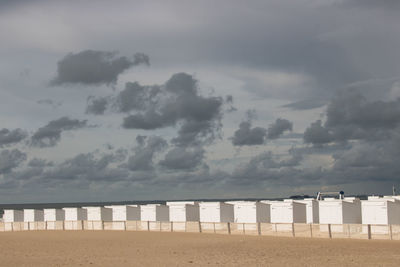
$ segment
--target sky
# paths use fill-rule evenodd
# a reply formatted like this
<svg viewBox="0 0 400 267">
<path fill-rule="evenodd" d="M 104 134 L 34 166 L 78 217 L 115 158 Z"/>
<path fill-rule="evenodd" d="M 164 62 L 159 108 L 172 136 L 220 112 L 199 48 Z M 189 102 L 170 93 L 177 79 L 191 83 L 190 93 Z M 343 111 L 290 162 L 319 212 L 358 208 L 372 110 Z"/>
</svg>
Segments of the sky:
<svg viewBox="0 0 400 267">
<path fill-rule="evenodd" d="M 395 0 L 318 0 L 182 1 L 174 0 L 152 1 L 93 1 L 1 0 L 0 9 L 0 203 L 17 203 L 216 198 L 271 198 L 305 194 L 314 195 L 319 191 L 343 191 L 347 194 L 390 194 L 394 185 L 400 187 L 400 15 L 400 2 Z"/>
</svg>

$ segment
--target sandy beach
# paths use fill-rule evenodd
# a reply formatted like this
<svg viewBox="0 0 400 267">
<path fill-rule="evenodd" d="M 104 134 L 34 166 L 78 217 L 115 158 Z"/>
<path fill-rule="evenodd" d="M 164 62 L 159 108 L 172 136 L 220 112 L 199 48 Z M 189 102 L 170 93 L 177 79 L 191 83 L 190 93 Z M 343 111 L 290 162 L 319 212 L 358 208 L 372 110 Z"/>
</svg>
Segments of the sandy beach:
<svg viewBox="0 0 400 267">
<path fill-rule="evenodd" d="M 0 233 L 1 266 L 187 266 L 191 265 L 196 266 L 398 266 L 400 261 L 400 241 L 395 241 L 330 239 L 322 239 L 248 236 L 232 236 L 212 234 L 171 233 L 107 231 L 31 231 L 27 232 L 10 232 Z"/>
</svg>

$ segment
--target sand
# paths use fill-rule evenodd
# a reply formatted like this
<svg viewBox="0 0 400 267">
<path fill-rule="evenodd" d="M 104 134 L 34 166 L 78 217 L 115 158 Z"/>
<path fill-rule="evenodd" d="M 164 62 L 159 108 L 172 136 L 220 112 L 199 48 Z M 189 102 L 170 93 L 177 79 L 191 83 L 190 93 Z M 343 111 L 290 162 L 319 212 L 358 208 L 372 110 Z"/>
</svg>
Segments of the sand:
<svg viewBox="0 0 400 267">
<path fill-rule="evenodd" d="M 368 240 L 322 239 L 273 237 L 255 236 L 245 236 L 208 234 L 140 232 L 107 231 L 27 231 L 23 232 L 8 232 L 0 233 L 0 266 L 155 266 L 400 266 L 400 241 Z"/>
</svg>

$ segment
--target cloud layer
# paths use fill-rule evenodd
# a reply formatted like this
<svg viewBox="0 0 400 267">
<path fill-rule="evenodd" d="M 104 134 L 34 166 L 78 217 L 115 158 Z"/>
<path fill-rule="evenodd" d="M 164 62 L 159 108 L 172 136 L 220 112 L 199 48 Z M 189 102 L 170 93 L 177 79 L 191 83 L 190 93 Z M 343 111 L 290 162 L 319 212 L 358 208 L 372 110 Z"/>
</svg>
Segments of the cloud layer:
<svg viewBox="0 0 400 267">
<path fill-rule="evenodd" d="M 91 50 L 86 50 L 76 53 L 70 53 L 58 62 L 57 69 L 57 75 L 51 82 L 52 85 L 73 84 L 96 85 L 105 84 L 115 84 L 120 74 L 133 66 L 144 64 L 148 65 L 150 64 L 148 56 L 142 53 L 137 53 L 131 58 L 123 56 L 122 57 L 118 57 L 116 52 L 99 51 Z"/>
</svg>

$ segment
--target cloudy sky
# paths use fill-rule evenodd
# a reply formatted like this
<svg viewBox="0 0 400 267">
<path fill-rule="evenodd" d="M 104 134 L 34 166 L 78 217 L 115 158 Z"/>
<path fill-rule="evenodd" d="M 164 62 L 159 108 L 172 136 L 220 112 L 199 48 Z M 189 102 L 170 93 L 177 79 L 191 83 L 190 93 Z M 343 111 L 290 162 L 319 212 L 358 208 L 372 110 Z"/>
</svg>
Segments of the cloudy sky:
<svg viewBox="0 0 400 267">
<path fill-rule="evenodd" d="M 392 185 L 400 186 L 400 52 L 400 2 L 395 0 L 368 0 L 168 1 L 74 1 L 19 0 L 0 2 L 0 201 L 4 203 L 141 200 L 159 199 L 281 197 L 297 194 L 314 194 L 319 191 L 342 190 L 349 194 L 390 194 Z"/>
</svg>

